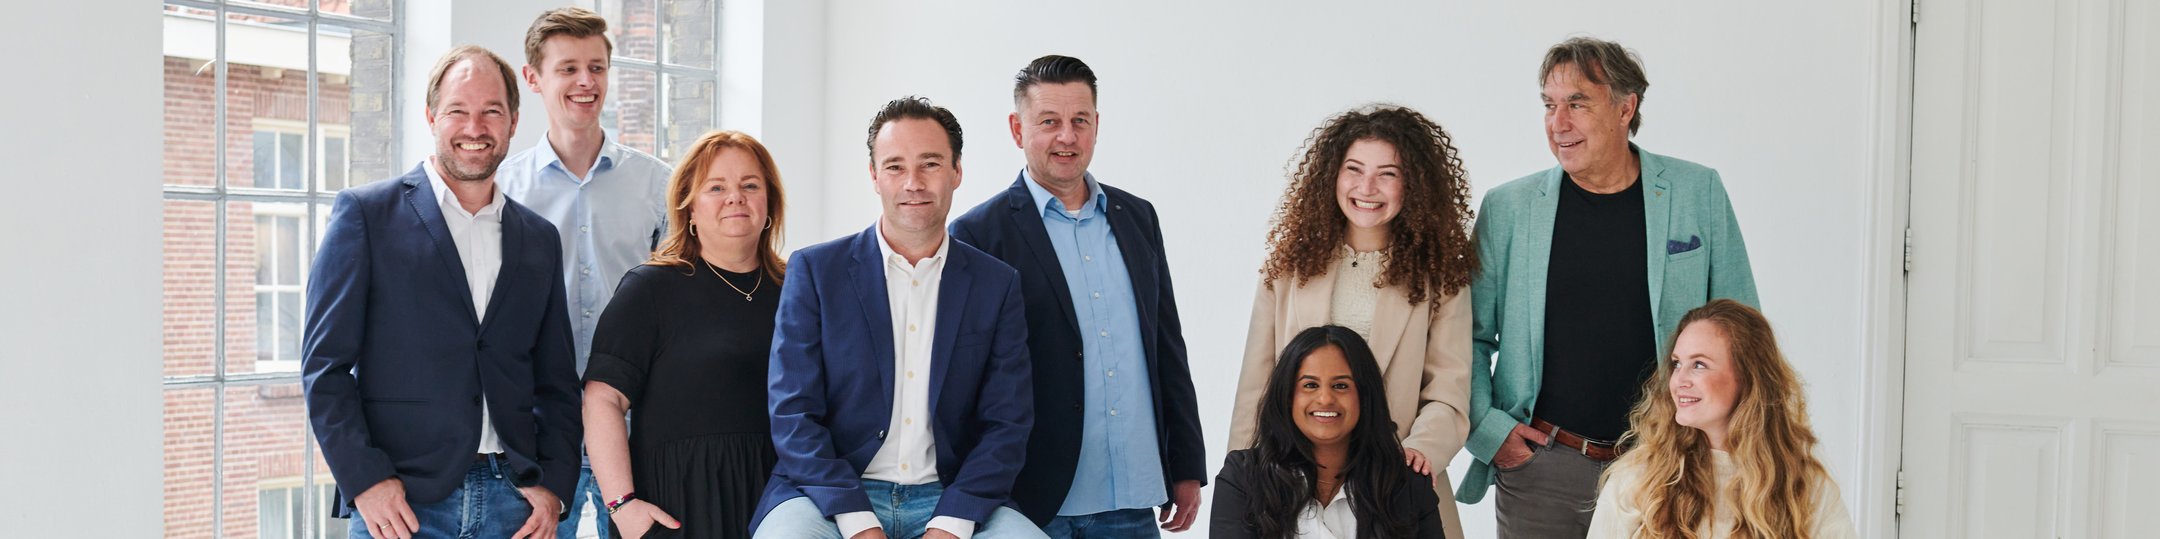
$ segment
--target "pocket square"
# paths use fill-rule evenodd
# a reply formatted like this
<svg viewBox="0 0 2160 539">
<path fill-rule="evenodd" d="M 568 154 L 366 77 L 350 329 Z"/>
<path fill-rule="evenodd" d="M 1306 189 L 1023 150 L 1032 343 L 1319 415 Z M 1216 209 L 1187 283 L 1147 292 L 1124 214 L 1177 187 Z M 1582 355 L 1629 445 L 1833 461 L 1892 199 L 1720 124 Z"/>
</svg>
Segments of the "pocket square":
<svg viewBox="0 0 2160 539">
<path fill-rule="evenodd" d="M 1700 248 L 1702 245 L 1701 237 L 1692 235 L 1687 242 L 1675 240 L 1668 240 L 1668 255 L 1677 254 L 1692 251 Z"/>
</svg>

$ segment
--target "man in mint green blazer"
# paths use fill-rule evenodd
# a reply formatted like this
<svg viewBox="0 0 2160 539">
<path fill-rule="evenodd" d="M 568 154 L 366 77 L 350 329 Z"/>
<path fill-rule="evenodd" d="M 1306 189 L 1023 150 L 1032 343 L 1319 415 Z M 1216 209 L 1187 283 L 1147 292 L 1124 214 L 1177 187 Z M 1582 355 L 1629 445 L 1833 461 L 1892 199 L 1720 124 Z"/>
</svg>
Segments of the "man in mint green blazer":
<svg viewBox="0 0 2160 539">
<path fill-rule="evenodd" d="M 1666 339 L 1683 313 L 1714 298 L 1731 298 L 1753 305 L 1757 299 L 1744 242 L 1719 174 L 1701 165 L 1644 151 L 1628 140 L 1641 123 L 1639 108 L 1648 83 L 1633 54 L 1615 43 L 1578 37 L 1550 48 L 1540 72 L 1548 144 L 1560 166 L 1503 184 L 1484 196 L 1475 233 L 1482 268 L 1473 283 L 1473 360 L 1468 449 L 1476 458 L 1456 494 L 1459 502 L 1476 503 L 1494 486 L 1500 537 L 1584 537 L 1595 501 L 1598 476 L 1620 450 L 1614 445 L 1627 430 L 1626 415 L 1669 344 Z"/>
</svg>

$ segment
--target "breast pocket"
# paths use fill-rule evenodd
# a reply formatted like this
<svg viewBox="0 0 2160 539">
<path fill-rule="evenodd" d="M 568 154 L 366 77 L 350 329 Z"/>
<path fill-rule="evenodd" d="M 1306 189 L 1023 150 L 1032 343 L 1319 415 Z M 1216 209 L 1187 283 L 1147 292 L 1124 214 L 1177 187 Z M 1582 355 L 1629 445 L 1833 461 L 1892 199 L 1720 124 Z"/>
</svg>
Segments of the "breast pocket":
<svg viewBox="0 0 2160 539">
<path fill-rule="evenodd" d="M 1709 247 L 1705 245 L 1688 251 L 1668 254 L 1664 272 L 1665 282 L 1662 301 L 1666 308 L 1684 311 L 1700 305 L 1707 301 L 1709 278 Z"/>
</svg>

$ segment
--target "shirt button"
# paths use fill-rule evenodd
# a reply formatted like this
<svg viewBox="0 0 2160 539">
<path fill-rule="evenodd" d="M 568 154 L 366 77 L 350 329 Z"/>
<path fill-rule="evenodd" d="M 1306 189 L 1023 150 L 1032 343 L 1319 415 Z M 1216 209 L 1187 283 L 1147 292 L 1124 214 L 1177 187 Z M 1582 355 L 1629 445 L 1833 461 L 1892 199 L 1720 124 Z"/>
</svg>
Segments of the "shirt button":
<svg viewBox="0 0 2160 539">
<path fill-rule="evenodd" d="M 589 226 L 581 225 L 580 228 L 580 233 L 589 232 Z"/>
<path fill-rule="evenodd" d="M 904 418 L 903 420 L 903 424 L 906 425 L 912 425 L 912 419 L 910 418 Z"/>
<path fill-rule="evenodd" d="M 1108 335 L 1107 330 L 1099 330 L 1099 336 L 1103 337 L 1107 337 Z"/>
<path fill-rule="evenodd" d="M 1093 293 L 1092 297 L 1095 299 L 1100 299 L 1101 295 L 1099 292 L 1095 292 L 1097 293 Z"/>
<path fill-rule="evenodd" d="M 920 286 L 920 283 L 921 284 L 919 280 L 911 280 L 911 286 Z"/>
<path fill-rule="evenodd" d="M 913 332 L 917 331 L 917 326 L 914 324 L 910 324 L 906 327 L 909 332 Z"/>
<path fill-rule="evenodd" d="M 911 370 L 905 372 L 907 378 L 911 379 L 915 377 L 915 372 Z"/>
<path fill-rule="evenodd" d="M 592 313 L 590 309 L 586 309 L 582 311 L 582 313 L 584 317 L 591 317 Z"/>
<path fill-rule="evenodd" d="M 1113 377 L 1115 376 L 1115 370 L 1111 369 L 1107 371 L 1106 376 Z"/>
<path fill-rule="evenodd" d="M 1092 257 L 1088 255 L 1083 255 L 1083 261 L 1091 261 Z"/>
<path fill-rule="evenodd" d="M 1114 408 L 1109 411 L 1109 415 L 1113 416 L 1117 416 L 1118 415 L 1118 411 Z"/>
<path fill-rule="evenodd" d="M 581 274 L 584 275 L 589 275 L 590 271 L 590 268 L 584 268 L 582 269 L 581 270 Z"/>
<path fill-rule="evenodd" d="M 909 465 L 903 462 L 900 466 L 903 471 L 904 471 L 909 469 Z"/>
</svg>

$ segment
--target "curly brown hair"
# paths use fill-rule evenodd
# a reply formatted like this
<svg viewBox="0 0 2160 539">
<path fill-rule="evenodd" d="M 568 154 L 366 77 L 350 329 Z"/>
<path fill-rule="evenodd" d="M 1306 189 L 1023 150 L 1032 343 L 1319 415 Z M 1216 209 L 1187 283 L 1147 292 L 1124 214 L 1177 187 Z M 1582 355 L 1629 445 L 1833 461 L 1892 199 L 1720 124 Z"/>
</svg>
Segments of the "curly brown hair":
<svg viewBox="0 0 2160 539">
<path fill-rule="evenodd" d="M 1295 164 L 1266 241 L 1269 255 L 1261 270 L 1270 289 L 1279 278 L 1294 277 L 1298 287 L 1330 271 L 1346 241 L 1348 221 L 1336 198 L 1336 185 L 1349 147 L 1359 140 L 1377 140 L 1392 145 L 1398 153 L 1404 184 L 1402 208 L 1391 224 L 1378 286 L 1406 285 L 1409 302 L 1437 310 L 1445 297 L 1466 289 L 1479 263 L 1468 233 L 1474 215 L 1468 204 L 1468 180 L 1450 136 L 1442 127 L 1411 108 L 1376 103 L 1348 111 L 1331 118 L 1308 137 Z"/>
</svg>

